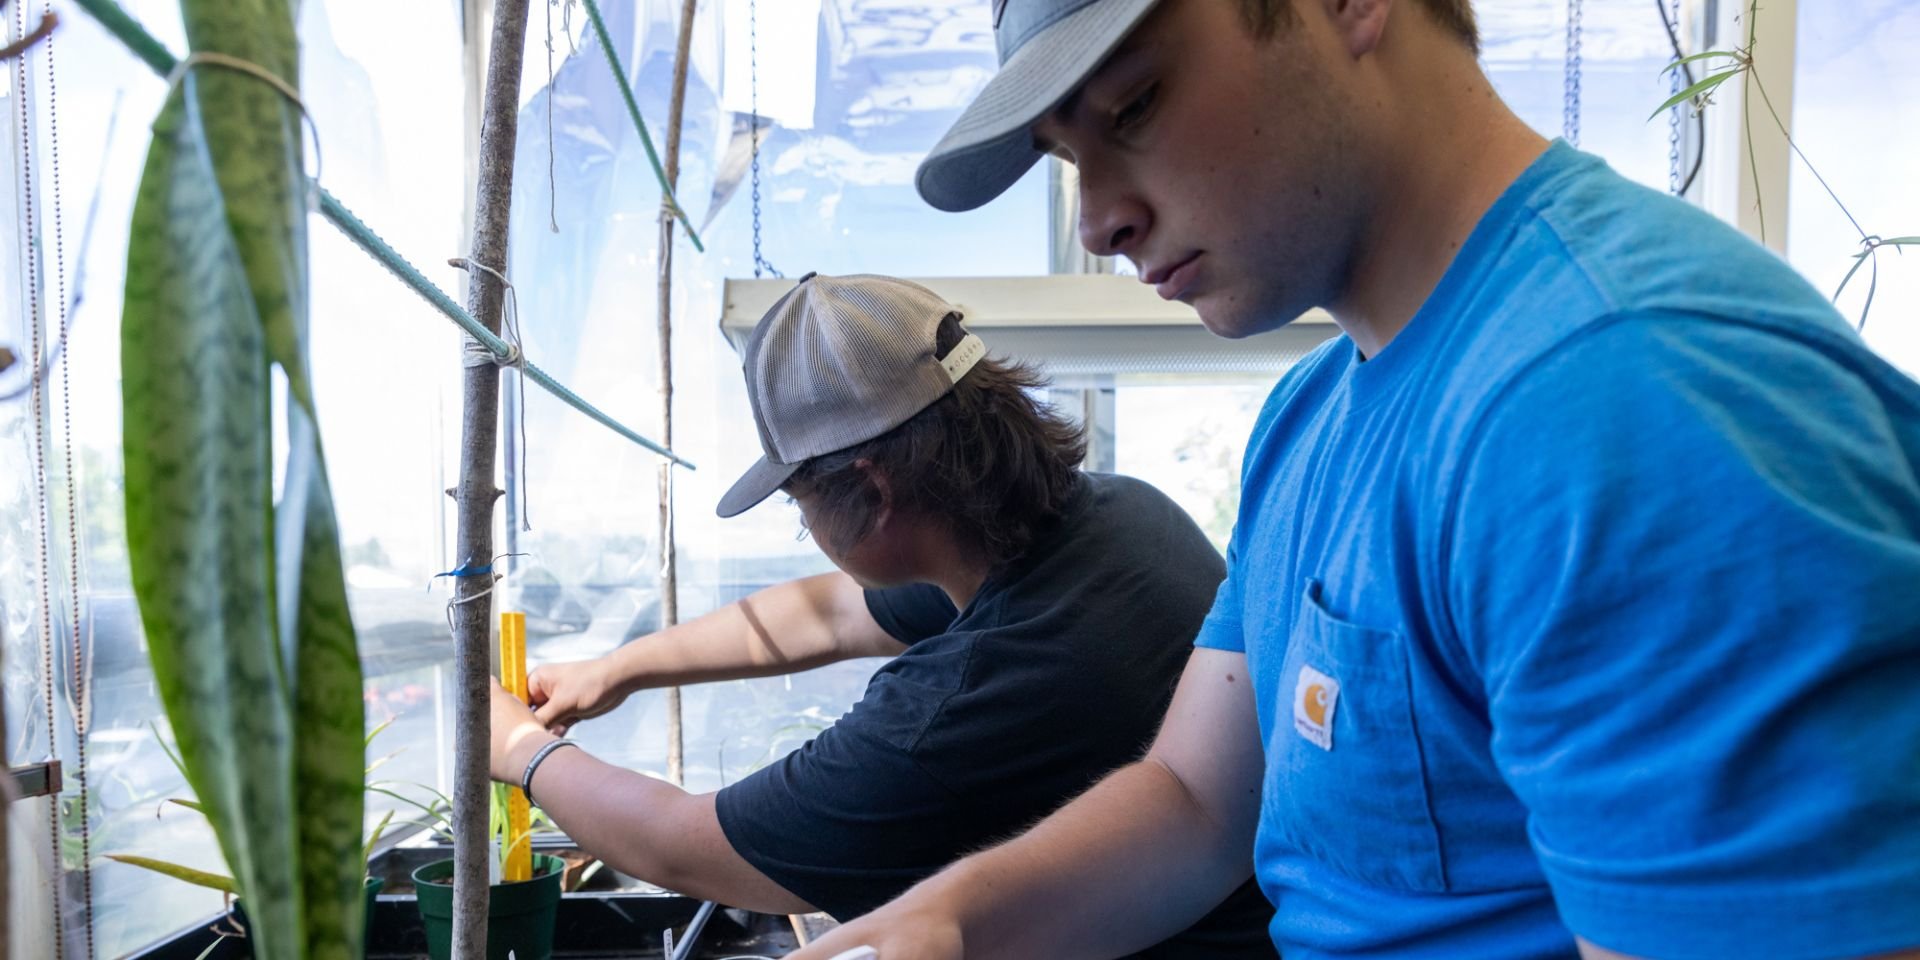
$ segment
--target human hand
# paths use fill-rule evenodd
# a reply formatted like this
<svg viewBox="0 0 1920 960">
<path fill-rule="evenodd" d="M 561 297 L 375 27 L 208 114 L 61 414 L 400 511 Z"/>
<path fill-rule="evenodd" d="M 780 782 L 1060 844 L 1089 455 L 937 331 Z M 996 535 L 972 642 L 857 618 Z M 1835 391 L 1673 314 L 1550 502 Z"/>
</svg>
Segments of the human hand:
<svg viewBox="0 0 1920 960">
<path fill-rule="evenodd" d="M 555 737 L 538 721 L 530 709 L 496 680 L 491 682 L 490 719 L 491 723 L 490 776 L 497 781 L 518 787 L 527 762 L 538 748 Z"/>
<path fill-rule="evenodd" d="M 837 928 L 796 953 L 788 954 L 786 960 L 963 960 L 964 948 L 959 925 L 953 917 L 942 912 L 913 906 L 905 901 L 897 902 Z"/>
<path fill-rule="evenodd" d="M 610 667 L 603 659 L 556 663 L 539 666 L 528 674 L 529 701 L 534 708 L 534 717 L 552 734 L 563 737 L 577 721 L 606 713 L 620 705 L 628 695 L 609 683 Z"/>
</svg>

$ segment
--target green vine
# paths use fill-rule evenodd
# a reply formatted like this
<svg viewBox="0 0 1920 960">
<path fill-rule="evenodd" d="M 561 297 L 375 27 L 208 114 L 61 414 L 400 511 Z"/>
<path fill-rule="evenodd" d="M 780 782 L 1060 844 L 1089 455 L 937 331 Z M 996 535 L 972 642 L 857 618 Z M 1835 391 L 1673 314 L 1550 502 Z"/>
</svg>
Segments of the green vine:
<svg viewBox="0 0 1920 960">
<path fill-rule="evenodd" d="M 1745 45 L 1731 50 L 1711 50 L 1677 58 L 1662 70 L 1663 76 L 1693 63 L 1713 61 L 1712 72 L 1666 99 L 1650 116 L 1650 120 L 1686 102 L 1697 112 L 1707 109 L 1717 88 L 1737 76 L 1742 78 L 1743 127 L 1747 140 L 1750 174 L 1757 187 L 1759 179 L 1751 118 L 1752 92 L 1757 92 L 1773 123 L 1791 149 L 1826 192 L 1860 236 L 1860 249 L 1851 255 L 1855 261 L 1830 298 L 1836 304 L 1862 266 L 1869 267 L 1869 287 L 1856 327 L 1863 332 L 1877 291 L 1879 250 L 1920 245 L 1920 234 L 1887 238 L 1867 231 L 1800 147 L 1775 107 L 1754 65 L 1758 0 L 1750 0 L 1744 17 L 1747 28 Z M 1766 239 L 1764 211 L 1756 195 L 1755 204 L 1761 243 Z"/>
</svg>

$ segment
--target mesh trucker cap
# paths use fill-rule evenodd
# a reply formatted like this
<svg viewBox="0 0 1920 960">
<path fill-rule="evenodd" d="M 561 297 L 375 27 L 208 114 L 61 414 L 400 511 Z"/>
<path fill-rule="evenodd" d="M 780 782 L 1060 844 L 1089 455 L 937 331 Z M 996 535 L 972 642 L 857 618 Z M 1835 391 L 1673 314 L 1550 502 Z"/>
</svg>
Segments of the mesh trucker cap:
<svg viewBox="0 0 1920 960">
<path fill-rule="evenodd" d="M 993 0 L 994 31 L 1001 68 L 919 166 L 915 183 L 922 198 L 938 209 L 957 212 L 982 206 L 1007 189 L 1043 155 L 1034 148 L 1028 127 L 1082 84 L 1156 4 L 1157 0 Z"/>
<path fill-rule="evenodd" d="M 763 316 L 746 342 L 743 365 L 748 395 L 764 454 L 719 501 L 718 516 L 735 517 L 771 495 L 808 459 L 868 441 L 895 428 L 948 393 L 985 356 L 985 344 L 970 332 L 942 358 L 936 356 L 936 338 L 943 318 L 961 311 L 923 286 L 894 278 L 870 275 L 832 277 L 807 274 Z"/>
</svg>

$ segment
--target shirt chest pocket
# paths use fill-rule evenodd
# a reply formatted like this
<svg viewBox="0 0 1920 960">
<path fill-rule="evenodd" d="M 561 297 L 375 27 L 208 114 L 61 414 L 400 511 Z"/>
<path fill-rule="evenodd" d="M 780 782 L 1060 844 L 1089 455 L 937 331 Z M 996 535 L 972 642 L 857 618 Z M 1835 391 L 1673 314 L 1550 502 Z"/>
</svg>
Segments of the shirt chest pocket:
<svg viewBox="0 0 1920 960">
<path fill-rule="evenodd" d="M 1286 845 L 1356 879 L 1397 889 L 1420 891 L 1445 891 L 1446 880 L 1413 714 L 1406 639 L 1396 632 L 1359 626 L 1334 617 L 1322 604 L 1320 584 L 1310 580 L 1288 643 L 1277 693 L 1288 701 L 1274 719 L 1268 750 L 1268 781 L 1264 790 L 1265 824 Z"/>
</svg>

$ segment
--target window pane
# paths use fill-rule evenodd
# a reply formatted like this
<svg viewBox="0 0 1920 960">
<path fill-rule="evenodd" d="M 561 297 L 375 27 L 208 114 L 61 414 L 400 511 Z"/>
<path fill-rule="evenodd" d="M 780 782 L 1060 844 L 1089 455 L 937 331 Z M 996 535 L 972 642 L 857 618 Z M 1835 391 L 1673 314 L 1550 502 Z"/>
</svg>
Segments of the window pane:
<svg viewBox="0 0 1920 960">
<path fill-rule="evenodd" d="M 104 854 L 137 854 L 224 873 L 220 854 L 202 817 L 164 801 L 192 795 L 153 734 L 171 737 L 158 699 L 130 583 L 123 511 L 119 325 L 130 210 L 165 84 L 86 16 L 66 17 L 59 35 L 59 152 L 67 275 L 80 297 L 69 352 L 73 408 L 50 410 L 51 466 L 63 465 L 59 437 L 70 411 L 81 522 L 83 635 L 93 642 L 88 750 L 94 942 L 102 956 L 122 955 L 221 908 L 218 894 L 103 859 Z M 438 763 L 431 679 L 421 665 L 448 653 L 441 601 L 422 592 L 429 573 L 446 568 L 440 547 L 442 380 L 455 374 L 457 342 L 445 323 L 316 218 L 310 228 L 313 279 L 312 322 L 316 386 L 348 564 L 351 597 L 368 669 L 371 718 L 401 712 L 404 721 L 382 741 L 405 751 L 387 771 L 432 784 Z M 323 147 L 308 163 L 319 166 L 331 188 L 416 259 L 460 249 L 462 140 L 459 38 L 454 8 L 426 4 L 388 11 L 361 0 L 302 5 L 303 90 Z M 10 762 L 38 760 L 47 750 L 40 678 L 38 599 L 26 571 L 5 580 Z M 68 941 L 80 943 L 78 771 L 68 772 L 63 847 Z M 171 48 L 184 50 L 176 4 L 154 1 L 126 5 Z M 32 499 L 0 497 L 5 530 L 35 531 Z M 44 111 L 37 151 L 44 216 L 52 142 Z M 65 549 L 54 558 L 55 623 L 65 620 Z M 12 465 L 25 420 L 10 419 L 3 461 Z M 74 762 L 71 716 L 60 710 L 61 756 Z M 15 552 L 9 544 L 0 563 L 37 561 L 37 549 Z M 17 343 L 12 326 L 25 311 L 8 311 L 0 342 Z M 65 548 L 64 511 L 56 511 L 53 542 Z M 21 418 L 22 404 L 5 404 L 0 418 Z M 64 502 L 64 478 L 55 475 L 52 492 Z M 1 468 L 8 482 L 31 473 Z"/>
<path fill-rule="evenodd" d="M 825 0 L 820 18 L 812 127 L 778 126 L 763 148 L 765 253 L 789 274 L 874 272 L 908 276 L 1000 276 L 1045 273 L 1048 266 L 1046 164 L 1038 164 L 1003 196 L 977 211 L 955 215 L 934 210 L 921 201 L 911 183 L 918 162 L 997 69 L 988 0 L 954 0 L 930 5 L 922 0 Z M 741 196 L 726 214 L 735 219 L 721 259 L 726 276 L 751 274 L 751 209 Z M 729 7 L 728 53 L 747 60 L 744 2 Z M 761 96 L 766 96 L 782 45 L 762 32 Z M 803 30 L 787 44 L 813 45 Z M 729 104 L 744 102 L 737 90 L 727 90 Z"/>
<path fill-rule="evenodd" d="M 988 76 L 994 62 L 986 1 L 939 4 L 825 2 L 759 6 L 760 96 L 778 122 L 760 149 L 760 242 L 764 256 L 791 277 L 809 271 L 944 275 L 1036 275 L 1047 270 L 1044 167 L 982 210 L 958 216 L 928 209 L 911 186 L 914 166 Z M 555 376 L 644 433 L 658 434 L 657 244 L 660 191 L 595 39 L 578 35 L 574 51 L 560 34 L 553 82 L 546 85 L 543 25 L 537 24 L 528 49 L 542 90 L 528 100 L 520 120 L 512 267 L 529 355 Z M 831 567 L 801 533 L 797 513 L 778 496 L 742 517 L 720 522 L 712 513 L 721 495 L 760 453 L 735 354 L 718 332 L 723 277 L 753 275 L 755 228 L 746 83 L 751 75 L 746 3 L 703 4 L 694 32 L 678 199 L 701 230 L 705 255 L 678 241 L 673 292 L 674 447 L 700 468 L 674 471 L 681 620 L 690 619 L 767 585 Z M 596 656 L 658 628 L 657 458 L 535 392 L 525 402 L 526 464 L 513 463 L 509 486 L 534 528 L 510 532 L 516 574 L 504 587 L 510 602 L 529 613 L 529 658 L 536 663 Z M 780 756 L 837 717 L 862 691 L 874 665 L 852 662 L 787 678 L 705 685 L 683 691 L 688 787 L 710 790 Z M 607 25 L 650 123 L 666 117 L 678 0 L 645 0 L 637 8 L 609 5 Z M 648 690 L 574 734 L 611 763 L 664 773 L 666 750 L 664 694 Z"/>
<path fill-rule="evenodd" d="M 1666 115 L 1649 121 L 1647 116 L 1670 95 L 1669 77 L 1661 72 L 1674 56 L 1654 0 L 1607 2 L 1588 0 L 1582 4 L 1581 68 L 1577 94 L 1580 105 L 1580 148 L 1604 157 L 1616 171 L 1662 191 L 1668 188 L 1670 165 L 1669 124 Z M 1562 136 L 1568 92 L 1566 78 L 1568 7 L 1566 0 L 1483 0 L 1474 4 L 1482 36 L 1483 63 L 1498 92 L 1515 111 L 1537 131 L 1548 137 Z"/>
<path fill-rule="evenodd" d="M 367 726 L 390 725 L 370 746 L 370 759 L 389 757 L 373 777 L 406 794 L 425 797 L 415 784 L 445 791 L 452 758 L 450 684 L 452 648 L 445 607 L 452 586 L 432 575 L 460 565 L 451 557 L 452 501 L 443 492 L 455 479 L 460 425 L 459 332 L 323 219 L 309 223 L 312 304 L 311 362 L 352 610 L 361 653 Z M 337 0 L 300 6 L 305 99 L 324 140 L 321 172 L 330 190 L 440 286 L 460 298 L 462 276 L 444 262 L 464 249 L 464 141 L 458 8 L 442 4 L 408 4 L 390 10 L 375 0 Z M 370 827 L 391 808 L 402 821 L 417 811 L 383 794 L 368 793 L 365 813 Z"/>
<path fill-rule="evenodd" d="M 1216 379 L 1165 377 L 1121 378 L 1116 388 L 1116 471 L 1149 482 L 1180 504 L 1224 554 L 1239 505 L 1241 466 L 1245 444 L 1276 375 L 1271 378 Z"/>
<path fill-rule="evenodd" d="M 1801 0 L 1797 38 L 1793 123 L 1795 141 L 1867 233 L 1887 237 L 1920 234 L 1920 183 L 1915 182 L 1912 159 L 1920 149 L 1920 63 L 1911 54 L 1920 47 L 1920 6 L 1895 0 L 1837 4 Z M 1859 233 L 1803 162 L 1796 160 L 1791 169 L 1788 249 L 1792 261 L 1822 292 L 1833 294 L 1861 249 Z M 1907 248 L 1905 253 L 1885 248 L 1878 256 L 1878 279 L 1864 336 L 1873 347 L 1911 374 L 1920 374 L 1920 248 Z M 1857 323 L 1874 280 L 1871 264 L 1852 279 L 1839 306 Z"/>
<path fill-rule="evenodd" d="M 205 821 L 164 799 L 191 795 L 152 735 L 153 722 L 165 732 L 128 573 L 121 470 L 120 313 L 130 210 L 164 84 L 86 16 L 64 16 L 56 39 L 57 99 L 49 98 L 44 50 L 31 54 L 28 91 L 37 130 L 33 153 L 44 320 L 50 328 L 60 320 L 49 299 L 57 297 L 61 273 L 50 258 L 64 253 L 64 279 L 73 308 L 65 372 L 49 379 L 53 398 L 44 422 L 48 471 L 51 623 L 54 637 L 54 741 L 67 766 L 61 803 L 60 881 L 67 947 L 77 952 L 83 944 L 82 827 L 91 843 L 94 941 L 100 955 L 119 955 L 219 909 L 219 895 L 103 859 L 104 854 L 138 854 L 221 870 Z M 38 505 L 29 451 L 35 436 L 27 402 L 0 402 L 0 477 L 6 477 L 0 503 L 0 633 L 5 635 L 9 763 L 40 762 L 50 750 L 42 655 Z M 80 810 L 74 716 L 69 704 L 73 596 L 65 469 L 70 452 L 79 518 L 80 566 L 80 636 L 91 641 L 87 752 L 88 809 Z M 52 928 L 45 887 L 15 888 L 17 927 L 50 955 L 52 946 L 39 938 Z M 153 0 L 126 4 L 130 12 L 176 50 L 183 45 L 177 5 Z M 15 834 L 14 862 L 34 864 L 24 876 L 40 877 L 49 852 L 45 830 Z M 0 341 L 29 354 L 24 297 L 0 319 Z M 18 250 L 3 271 L 10 299 L 23 290 Z M 17 123 L 13 63 L 0 104 Z M 55 146 L 59 156 L 59 236 L 52 227 Z M 0 380 L 7 392 L 26 384 L 20 367 Z M 16 817 L 41 808 L 37 799 L 21 805 Z M 13 209 L 5 222 L 23 222 Z"/>
</svg>

